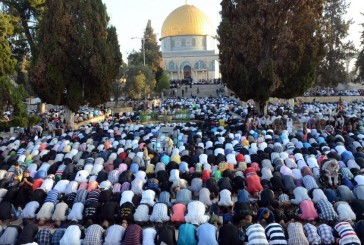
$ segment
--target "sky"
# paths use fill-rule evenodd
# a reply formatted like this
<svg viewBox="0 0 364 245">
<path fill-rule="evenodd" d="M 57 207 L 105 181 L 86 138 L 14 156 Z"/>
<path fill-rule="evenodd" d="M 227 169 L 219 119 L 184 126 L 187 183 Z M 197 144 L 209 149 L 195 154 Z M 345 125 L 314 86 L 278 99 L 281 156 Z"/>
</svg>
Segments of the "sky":
<svg viewBox="0 0 364 245">
<path fill-rule="evenodd" d="M 106 5 L 108 13 L 110 17 L 110 23 L 116 27 L 118 35 L 121 51 L 123 55 L 123 59 L 126 60 L 127 56 L 134 50 L 139 50 L 141 46 L 141 42 L 140 38 L 142 37 L 148 20 L 150 19 L 155 33 L 156 33 L 158 38 L 160 38 L 161 29 L 164 21 L 169 14 L 175 9 L 186 3 L 186 0 L 102 0 Z M 358 49 L 360 46 L 360 34 L 361 28 L 360 23 L 364 23 L 364 17 L 360 13 L 364 13 L 364 0 L 346 0 L 351 5 L 345 18 L 348 19 L 352 18 L 355 23 L 351 26 L 349 39 L 353 41 Z M 202 10 L 210 19 L 216 30 L 221 20 L 220 12 L 221 10 L 220 0 L 187 0 L 188 4 L 193 5 Z"/>
</svg>

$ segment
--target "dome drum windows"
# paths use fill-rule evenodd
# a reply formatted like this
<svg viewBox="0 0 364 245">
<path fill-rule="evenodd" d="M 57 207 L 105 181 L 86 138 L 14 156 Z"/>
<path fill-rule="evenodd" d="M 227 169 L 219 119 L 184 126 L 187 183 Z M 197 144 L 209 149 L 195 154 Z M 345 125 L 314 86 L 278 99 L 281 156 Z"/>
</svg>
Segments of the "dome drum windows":
<svg viewBox="0 0 364 245">
<path fill-rule="evenodd" d="M 207 68 L 206 63 L 204 61 L 200 60 L 195 63 L 194 68 L 196 70 L 206 70 Z"/>
</svg>

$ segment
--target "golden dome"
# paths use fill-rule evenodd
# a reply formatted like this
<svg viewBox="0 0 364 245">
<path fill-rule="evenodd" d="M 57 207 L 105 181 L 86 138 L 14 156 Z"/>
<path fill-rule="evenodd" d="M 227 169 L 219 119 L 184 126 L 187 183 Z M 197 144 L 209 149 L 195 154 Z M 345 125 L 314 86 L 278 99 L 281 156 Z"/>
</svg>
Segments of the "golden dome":
<svg viewBox="0 0 364 245">
<path fill-rule="evenodd" d="M 168 15 L 162 26 L 161 37 L 162 38 L 173 36 L 190 35 L 213 35 L 213 28 L 210 20 L 208 16 L 200 10 L 194 6 L 186 4 L 176 9 Z"/>
</svg>

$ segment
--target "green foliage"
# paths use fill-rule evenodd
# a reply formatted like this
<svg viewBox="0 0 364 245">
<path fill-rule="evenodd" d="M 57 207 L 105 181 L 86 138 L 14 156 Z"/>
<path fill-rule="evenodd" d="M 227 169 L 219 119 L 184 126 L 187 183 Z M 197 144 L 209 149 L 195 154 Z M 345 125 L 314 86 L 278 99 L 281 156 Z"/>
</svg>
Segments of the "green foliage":
<svg viewBox="0 0 364 245">
<path fill-rule="evenodd" d="M 143 53 L 142 51 L 140 52 L 134 51 L 130 53 L 128 57 L 128 64 L 131 66 L 143 65 Z"/>
<path fill-rule="evenodd" d="M 150 68 L 149 67 L 145 67 L 142 65 L 138 65 L 140 66 L 129 66 L 128 72 L 127 75 L 125 87 L 124 89 L 126 93 L 129 96 L 134 99 L 141 99 L 151 94 L 154 89 L 155 85 L 155 81 L 154 76 Z"/>
<path fill-rule="evenodd" d="M 105 7 L 101 0 L 83 1 L 81 0 L 65 1 L 50 0 L 46 2 L 46 9 L 42 20 L 40 24 L 39 32 L 37 38 L 39 45 L 38 51 L 33 58 L 31 73 L 31 82 L 34 89 L 45 102 L 58 105 L 63 104 L 75 112 L 82 105 L 88 104 L 91 106 L 96 106 L 109 100 L 111 91 L 111 85 L 118 73 L 121 62 L 121 56 L 117 39 L 116 31 L 114 27 L 107 27 L 108 22 L 108 18 Z"/>
<path fill-rule="evenodd" d="M 339 84 L 348 82 L 348 72 L 346 69 L 346 61 L 351 59 L 356 52 L 354 45 L 352 41 L 343 41 L 348 37 L 350 25 L 354 22 L 351 20 L 346 21 L 344 18 L 349 7 L 345 0 L 332 0 L 325 3 L 322 25 L 326 53 L 319 67 L 318 73 L 319 75 L 317 84 L 323 86 L 335 86 Z"/>
<path fill-rule="evenodd" d="M 151 24 L 151 20 L 148 20 L 144 33 L 143 37 L 141 40 L 141 47 L 140 52 L 132 52 L 128 57 L 128 61 L 129 65 L 136 66 L 144 64 L 143 43 L 144 41 L 145 55 L 145 63 L 152 71 L 157 82 L 160 80 L 163 73 L 163 68 L 161 67 L 162 61 L 162 54 L 160 50 L 160 46 L 158 44 L 157 37 Z"/>
<path fill-rule="evenodd" d="M 359 53 L 358 58 L 356 62 L 356 68 L 358 71 L 359 75 L 361 79 L 364 79 L 364 23 L 362 23 L 361 26 L 362 26 L 361 39 L 361 48 L 362 48 L 360 52 Z M 364 15 L 363 13 L 362 15 Z"/>
<path fill-rule="evenodd" d="M 27 127 L 28 122 L 27 118 L 23 117 L 15 116 L 12 121 L 12 126 Z"/>
<path fill-rule="evenodd" d="M 253 99 L 257 101 L 266 101 L 272 96 L 282 98 L 291 98 L 302 94 L 314 81 L 317 67 L 322 57 L 322 38 L 320 30 L 320 22 L 324 0 L 311 1 L 303 0 L 292 1 L 288 0 L 278 1 L 252 0 L 245 1 L 234 6 L 230 0 L 222 0 L 222 20 L 218 29 L 219 41 L 220 63 L 223 81 L 227 83 L 228 88 L 235 92 L 242 101 Z"/>
<path fill-rule="evenodd" d="M 12 41 L 14 45 L 15 53 L 19 54 L 19 58 L 20 57 L 27 53 L 27 49 L 31 50 L 31 54 L 35 53 L 37 48 L 37 44 L 35 42 L 35 35 L 38 21 L 42 18 L 45 8 L 45 4 L 46 0 L 0 0 L 0 3 L 2 3 L 5 10 L 8 14 L 16 18 L 16 22 L 13 24 L 16 28 L 16 38 L 13 38 Z"/>
<path fill-rule="evenodd" d="M 2 116 L 4 107 L 12 108 L 14 117 L 10 126 L 28 126 L 28 118 L 29 116 L 27 112 L 27 107 L 23 102 L 27 97 L 27 93 L 22 85 L 15 87 L 7 78 L 3 76 L 4 77 L 0 77 L 0 92 L 2 95 L 0 102 L 0 115 Z"/>
<path fill-rule="evenodd" d="M 13 26 L 11 22 L 11 16 L 0 13 L 0 67 L 0 76 L 2 76 L 10 74 L 14 72 L 16 61 L 12 56 L 12 53 L 9 41 L 8 42 L 8 37 L 12 35 L 14 30 Z"/>
<path fill-rule="evenodd" d="M 162 60 L 162 54 L 160 50 L 160 46 L 158 44 L 157 37 L 152 27 L 151 22 L 152 21 L 148 20 L 147 25 L 144 32 L 145 48 L 145 52 L 146 64 L 150 67 L 155 75 L 158 70 L 158 68 L 160 68 Z"/>
<path fill-rule="evenodd" d="M 170 87 L 170 81 L 166 73 L 167 72 L 163 72 L 161 77 L 159 81 L 158 80 L 155 88 L 155 90 L 160 93 L 164 90 L 162 89 L 169 89 Z"/>
<path fill-rule="evenodd" d="M 28 117 L 28 125 L 29 127 L 39 124 L 41 121 L 41 117 L 40 117 L 36 115 L 32 115 Z"/>
</svg>

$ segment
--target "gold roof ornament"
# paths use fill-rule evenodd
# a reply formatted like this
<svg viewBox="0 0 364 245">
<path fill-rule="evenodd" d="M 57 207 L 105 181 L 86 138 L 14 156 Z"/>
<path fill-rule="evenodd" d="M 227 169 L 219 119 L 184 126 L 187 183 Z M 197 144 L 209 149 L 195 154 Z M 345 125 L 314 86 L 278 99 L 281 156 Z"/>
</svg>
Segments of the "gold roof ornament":
<svg viewBox="0 0 364 245">
<path fill-rule="evenodd" d="M 210 36 L 214 35 L 213 27 L 209 18 L 206 14 L 196 7 L 195 6 L 186 4 L 176 9 L 169 14 L 165 20 L 163 24 L 161 34 L 161 38 L 169 37 L 173 36 L 194 35 L 210 35 Z"/>
</svg>

